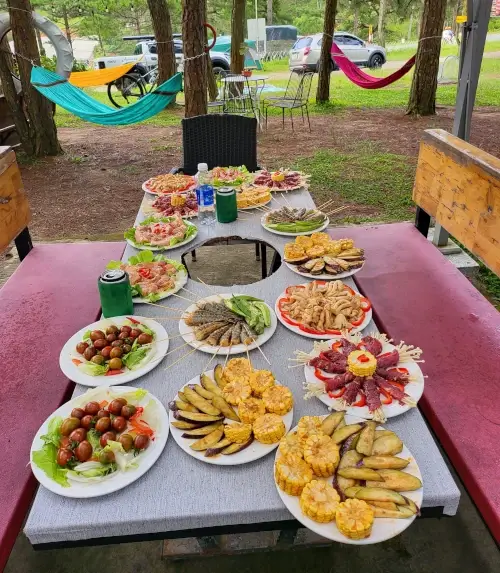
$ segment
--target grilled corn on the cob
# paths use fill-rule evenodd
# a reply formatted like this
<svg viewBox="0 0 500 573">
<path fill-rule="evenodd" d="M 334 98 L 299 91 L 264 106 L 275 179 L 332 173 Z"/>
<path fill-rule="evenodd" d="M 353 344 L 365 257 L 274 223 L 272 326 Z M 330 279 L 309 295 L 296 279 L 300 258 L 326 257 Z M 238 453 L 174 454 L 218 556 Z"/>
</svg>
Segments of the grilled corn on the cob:
<svg viewBox="0 0 500 573">
<path fill-rule="evenodd" d="M 236 358 L 229 360 L 223 371 L 223 377 L 225 382 L 228 383 L 234 380 L 244 380 L 248 382 L 248 379 L 252 371 L 251 365 L 248 359 L 244 358 Z"/>
<path fill-rule="evenodd" d="M 303 461 L 300 457 L 293 455 L 281 456 L 276 462 L 275 467 L 275 480 L 279 487 L 286 493 L 293 496 L 300 496 L 306 484 L 310 482 L 313 477 L 313 473 L 308 464 Z"/>
<path fill-rule="evenodd" d="M 288 413 L 293 408 L 293 394 L 286 386 L 273 386 L 265 391 L 262 396 L 262 399 L 265 407 L 268 412 L 277 414 L 282 416 Z"/>
<path fill-rule="evenodd" d="M 261 416 L 254 421 L 253 426 L 254 437 L 260 442 L 266 444 L 270 444 L 278 442 L 284 435 L 286 431 L 284 423 L 280 416 L 276 414 L 269 414 L 269 413 Z"/>
<path fill-rule="evenodd" d="M 226 424 L 224 428 L 224 433 L 225 437 L 235 443 L 243 443 L 247 442 L 251 435 L 252 431 L 252 427 L 250 424 L 240 423 L 235 423 L 233 424 Z"/>
<path fill-rule="evenodd" d="M 374 511 L 367 503 L 361 500 L 353 499 L 347 499 L 345 502 L 341 503 L 337 509 L 336 516 L 336 525 L 340 532 L 345 536 L 351 539 L 361 539 L 369 537 L 374 520 Z"/>
<path fill-rule="evenodd" d="M 241 401 L 246 399 L 251 396 L 251 388 L 249 384 L 244 380 L 240 379 L 236 379 L 229 382 L 225 386 L 223 390 L 223 396 L 227 402 L 233 405 L 238 405 Z"/>
<path fill-rule="evenodd" d="M 266 413 L 266 409 L 262 400 L 258 398 L 251 397 L 241 401 L 238 405 L 238 415 L 241 421 L 247 424 L 252 424 L 258 417 L 263 415 Z"/>
<path fill-rule="evenodd" d="M 252 391 L 255 396 L 261 397 L 266 390 L 274 386 L 275 382 L 275 378 L 271 371 L 265 370 L 255 370 L 250 374 L 249 381 Z"/>
<path fill-rule="evenodd" d="M 315 521 L 322 523 L 326 523 L 334 521 L 337 509 L 340 503 L 340 498 L 337 492 L 332 485 L 325 481 L 311 480 L 304 488 L 300 497 L 300 506 L 304 514 Z"/>
<path fill-rule="evenodd" d="M 323 435 L 313 435 L 308 438 L 304 447 L 304 459 L 310 465 L 317 476 L 324 477 L 332 476 L 339 462 L 340 456 L 339 451 L 339 447 L 329 436 Z"/>
<path fill-rule="evenodd" d="M 319 435 L 323 434 L 321 426 L 322 426 L 322 418 L 315 416 L 304 416 L 299 420 L 297 428 L 297 433 L 300 443 L 304 446 L 308 438 L 313 435 Z"/>
<path fill-rule="evenodd" d="M 296 432 L 290 432 L 280 440 L 279 449 L 280 453 L 284 456 L 291 454 L 296 455 L 301 458 L 303 458 L 303 448 L 300 442 Z"/>
</svg>

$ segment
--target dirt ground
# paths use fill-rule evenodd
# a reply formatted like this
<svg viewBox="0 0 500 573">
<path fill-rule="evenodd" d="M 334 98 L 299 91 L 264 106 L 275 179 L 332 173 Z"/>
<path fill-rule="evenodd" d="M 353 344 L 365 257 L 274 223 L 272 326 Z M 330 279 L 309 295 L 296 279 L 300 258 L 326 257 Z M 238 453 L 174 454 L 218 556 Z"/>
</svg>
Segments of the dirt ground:
<svg viewBox="0 0 500 573">
<path fill-rule="evenodd" d="M 58 130 L 65 154 L 21 166 L 23 179 L 33 212 L 33 221 L 30 227 L 35 240 L 118 239 L 122 237 L 123 230 L 133 224 L 143 194 L 140 184 L 150 177 L 180 165 L 182 160 L 181 127 L 153 127 L 144 125 L 124 128 L 90 127 L 77 129 L 65 128 Z M 313 155 L 318 149 L 333 149 L 340 152 L 354 151 L 362 142 L 375 142 L 380 150 L 408 156 L 413 163 L 417 153 L 422 130 L 429 128 L 441 128 L 452 131 L 453 109 L 441 108 L 436 117 L 412 119 L 405 116 L 402 110 L 353 110 L 311 118 L 312 128 L 311 134 L 297 119 L 293 133 L 288 122 L 283 131 L 279 118 L 271 118 L 268 130 L 259 134 L 258 149 L 260 165 L 272 168 L 286 167 L 292 164 L 295 157 Z M 500 156 L 500 108 L 477 109 L 474 114 L 471 142 L 494 155 Z"/>
</svg>

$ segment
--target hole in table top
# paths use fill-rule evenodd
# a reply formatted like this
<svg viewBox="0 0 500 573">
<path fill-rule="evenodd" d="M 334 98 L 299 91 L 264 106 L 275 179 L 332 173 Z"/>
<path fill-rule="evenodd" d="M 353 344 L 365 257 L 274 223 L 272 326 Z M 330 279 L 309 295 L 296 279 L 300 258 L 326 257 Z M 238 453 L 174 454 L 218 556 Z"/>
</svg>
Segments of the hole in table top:
<svg viewBox="0 0 500 573">
<path fill-rule="evenodd" d="M 209 285 L 230 286 L 237 284 L 252 284 L 270 276 L 281 266 L 281 257 L 277 250 L 266 242 L 243 238 L 234 236 L 221 238 L 210 239 L 197 246 L 195 250 L 189 250 L 182 255 L 182 261 L 188 270 L 189 275 L 192 280 L 200 279 Z"/>
</svg>

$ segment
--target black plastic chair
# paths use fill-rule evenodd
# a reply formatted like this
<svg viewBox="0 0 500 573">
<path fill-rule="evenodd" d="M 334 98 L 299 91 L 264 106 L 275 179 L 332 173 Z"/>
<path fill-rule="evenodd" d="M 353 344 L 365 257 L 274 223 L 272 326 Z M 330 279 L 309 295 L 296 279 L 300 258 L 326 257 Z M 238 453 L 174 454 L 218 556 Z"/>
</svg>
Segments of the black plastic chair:
<svg viewBox="0 0 500 573">
<path fill-rule="evenodd" d="M 181 172 L 190 175 L 196 175 L 198 163 L 207 163 L 209 170 L 218 166 L 224 167 L 245 165 L 249 171 L 255 171 L 259 169 L 257 162 L 257 119 L 237 115 L 215 114 L 210 114 L 182 120 L 183 138 L 183 166 L 172 170 L 172 174 Z"/>
</svg>

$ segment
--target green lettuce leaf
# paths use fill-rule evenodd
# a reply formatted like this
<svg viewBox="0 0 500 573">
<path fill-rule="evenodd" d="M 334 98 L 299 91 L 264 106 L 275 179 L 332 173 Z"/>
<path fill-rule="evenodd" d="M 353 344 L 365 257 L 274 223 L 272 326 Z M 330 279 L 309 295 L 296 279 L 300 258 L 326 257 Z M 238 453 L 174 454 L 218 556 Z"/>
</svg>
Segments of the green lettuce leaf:
<svg viewBox="0 0 500 573">
<path fill-rule="evenodd" d="M 154 339 L 155 337 L 155 332 L 149 328 L 149 327 L 142 323 L 139 325 L 137 325 L 139 329 L 143 331 L 145 333 L 151 335 Z"/>
<path fill-rule="evenodd" d="M 77 481 L 85 481 L 77 478 L 101 478 L 113 473 L 117 470 L 117 466 L 115 463 L 105 464 L 101 464 L 100 462 L 90 461 L 78 465 L 72 470 L 68 471 L 68 477 Z"/>
<path fill-rule="evenodd" d="M 121 265 L 122 265 L 122 261 L 112 260 L 106 266 L 106 268 L 111 270 L 120 269 Z"/>
<path fill-rule="evenodd" d="M 106 446 L 103 451 L 110 451 L 114 454 L 116 462 L 117 467 L 122 471 L 138 467 L 138 464 L 134 461 L 134 452 L 126 452 L 120 442 L 109 440 Z"/>
<path fill-rule="evenodd" d="M 87 438 L 86 436 L 87 441 L 91 444 L 94 456 L 98 452 L 103 449 L 102 448 L 100 444 L 100 434 L 93 428 L 87 432 Z"/>
<path fill-rule="evenodd" d="M 49 422 L 48 427 L 47 434 L 40 436 L 45 445 L 50 444 L 54 445 L 58 449 L 61 437 L 60 429 L 63 422 L 63 418 L 59 416 L 54 416 Z"/>
<path fill-rule="evenodd" d="M 70 487 L 66 475 L 68 470 L 58 465 L 56 460 L 59 447 L 59 442 L 61 437 L 60 430 L 63 420 L 62 418 L 58 416 L 50 419 L 47 434 L 40 437 L 44 442 L 43 447 L 39 450 L 33 452 L 32 457 L 32 462 L 36 465 L 51 479 L 63 487 Z"/>
<path fill-rule="evenodd" d="M 109 369 L 109 366 L 105 364 L 103 365 L 96 364 L 92 362 L 87 362 L 78 366 L 79 369 L 86 374 L 92 376 L 96 376 L 105 375 Z"/>
<path fill-rule="evenodd" d="M 138 368 L 141 362 L 145 359 L 147 355 L 151 350 L 151 345 L 144 345 L 137 348 L 121 358 L 126 367 L 132 370 Z"/>
<path fill-rule="evenodd" d="M 83 340 L 87 340 L 90 339 L 91 330 L 87 330 L 83 335 Z"/>
</svg>

